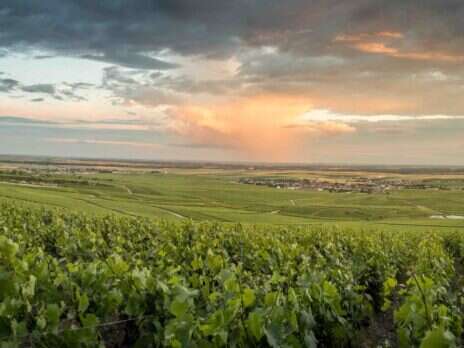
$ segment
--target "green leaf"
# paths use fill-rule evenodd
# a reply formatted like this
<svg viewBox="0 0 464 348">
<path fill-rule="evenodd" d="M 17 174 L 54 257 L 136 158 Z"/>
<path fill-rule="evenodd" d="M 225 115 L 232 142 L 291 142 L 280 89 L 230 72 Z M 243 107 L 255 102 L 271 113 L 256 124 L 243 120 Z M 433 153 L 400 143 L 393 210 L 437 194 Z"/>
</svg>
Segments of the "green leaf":
<svg viewBox="0 0 464 348">
<path fill-rule="evenodd" d="M 78 300 L 78 311 L 81 313 L 85 312 L 87 309 L 89 305 L 89 301 L 88 296 L 84 293 L 83 295 L 79 295 Z"/>
<path fill-rule="evenodd" d="M 187 300 L 183 300 L 175 299 L 175 300 L 171 302 L 170 308 L 169 308 L 171 313 L 177 317 L 180 317 L 187 313 L 189 308 L 189 304 Z"/>
<path fill-rule="evenodd" d="M 383 304 L 381 308 L 381 310 L 385 312 L 386 311 L 388 311 L 391 307 L 392 302 L 390 300 L 386 299 L 385 299 Z"/>
<path fill-rule="evenodd" d="M 239 292 L 240 288 L 239 284 L 236 280 L 235 277 L 231 277 L 226 280 L 225 279 L 224 286 L 225 290 L 228 292 L 236 293 Z"/>
<path fill-rule="evenodd" d="M 392 290 L 397 286 L 397 280 L 394 278 L 389 277 L 389 278 L 386 279 L 383 284 L 384 294 L 388 296 L 389 295 L 390 295 Z"/>
<path fill-rule="evenodd" d="M 31 298 L 34 296 L 35 292 L 36 280 L 37 280 L 35 276 L 31 275 L 30 274 L 29 279 L 22 287 L 21 291 L 24 297 L 25 296 L 27 298 Z"/>
<path fill-rule="evenodd" d="M 301 319 L 304 327 L 308 329 L 313 329 L 316 324 L 316 322 L 310 308 L 308 308 L 308 311 L 302 311 L 301 314 Z"/>
<path fill-rule="evenodd" d="M 278 297 L 278 293 L 276 292 L 270 292 L 265 295 L 265 302 L 266 306 L 271 306 L 275 305 L 275 301 L 276 302 Z"/>
<path fill-rule="evenodd" d="M 310 348 L 317 348 L 317 344 L 318 342 L 313 332 L 311 330 L 309 333 L 305 333 L 304 337 L 305 347 Z"/>
<path fill-rule="evenodd" d="M 222 269 L 223 265 L 223 257 L 222 259 L 221 255 L 214 255 L 209 249 L 207 259 L 207 264 L 208 268 L 214 272 L 218 272 Z"/>
<path fill-rule="evenodd" d="M 246 325 L 248 329 L 251 333 L 258 341 L 263 337 L 264 333 L 263 329 L 264 327 L 264 322 L 262 314 L 261 314 L 257 312 L 253 312 L 251 313 L 250 313 L 246 322 Z"/>
<path fill-rule="evenodd" d="M 455 339 L 453 334 L 449 331 L 445 331 L 443 327 L 439 327 L 432 330 L 429 330 L 424 338 L 421 343 L 420 348 L 444 348 L 453 347 Z"/>
<path fill-rule="evenodd" d="M 36 323 L 38 328 L 42 330 L 46 327 L 46 318 L 45 320 L 44 316 L 40 315 L 36 317 Z"/>
<path fill-rule="evenodd" d="M 291 311 L 291 313 L 289 315 L 289 323 L 291 327 L 294 331 L 298 331 L 298 321 L 297 316 L 295 312 L 296 311 Z"/>
<path fill-rule="evenodd" d="M 22 321 L 18 323 L 16 320 L 13 320 L 11 324 L 11 327 L 13 332 L 15 336 L 23 336 L 27 334 L 28 333 L 26 321 Z"/>
<path fill-rule="evenodd" d="M 288 300 L 293 306 L 298 307 L 299 304 L 297 295 L 295 291 L 291 286 L 288 291 Z"/>
<path fill-rule="evenodd" d="M 89 328 L 93 328 L 97 326 L 99 322 L 98 318 L 93 314 L 88 314 L 81 316 L 80 319 L 83 327 Z"/>
<path fill-rule="evenodd" d="M 192 259 L 191 265 L 193 269 L 194 270 L 198 270 L 202 268 L 203 267 L 203 263 L 202 259 L 197 257 L 193 261 Z"/>
<path fill-rule="evenodd" d="M 11 262 L 13 261 L 19 249 L 19 246 L 11 240 L 4 236 L 0 236 L 0 257 L 3 258 L 8 261 Z"/>
<path fill-rule="evenodd" d="M 111 269 L 114 273 L 118 275 L 122 275 L 129 271 L 129 266 L 119 255 L 115 255 L 110 261 Z"/>
<path fill-rule="evenodd" d="M 243 304 L 245 308 L 251 307 L 255 302 L 256 296 L 255 297 L 255 292 L 251 289 L 250 288 L 246 288 L 243 292 L 242 298 Z"/>
<path fill-rule="evenodd" d="M 280 328 L 277 323 L 272 323 L 269 327 L 264 329 L 264 332 L 267 339 L 268 344 L 273 348 L 281 348 L 281 343 L 280 345 L 281 338 L 280 340 L 281 336 Z"/>
<path fill-rule="evenodd" d="M 397 335 L 398 339 L 399 347 L 403 348 L 407 348 L 411 347 L 411 341 L 409 333 L 409 331 L 404 328 L 399 328 L 397 331 Z"/>
<path fill-rule="evenodd" d="M 46 310 L 46 318 L 48 326 L 52 329 L 56 329 L 58 326 L 60 321 L 61 311 L 60 307 L 56 304 L 48 304 Z"/>
</svg>

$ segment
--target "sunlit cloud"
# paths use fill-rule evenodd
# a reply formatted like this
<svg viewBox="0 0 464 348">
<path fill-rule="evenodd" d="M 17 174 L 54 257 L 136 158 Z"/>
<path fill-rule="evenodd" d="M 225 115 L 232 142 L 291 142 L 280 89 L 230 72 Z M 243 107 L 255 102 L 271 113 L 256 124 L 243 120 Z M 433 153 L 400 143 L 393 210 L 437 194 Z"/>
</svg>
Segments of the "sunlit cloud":
<svg viewBox="0 0 464 348">
<path fill-rule="evenodd" d="M 384 31 L 376 33 L 376 35 L 381 37 L 396 38 L 403 38 L 404 36 L 401 32 L 389 31 Z"/>
<path fill-rule="evenodd" d="M 329 120 L 325 121 L 312 121 L 304 120 L 304 122 L 298 122 L 285 127 L 289 129 L 294 129 L 305 133 L 310 135 L 321 136 L 332 136 L 352 133 L 356 132 L 356 128 L 354 126 L 341 122 L 333 121 Z"/>
<path fill-rule="evenodd" d="M 290 154 L 289 153 L 297 141 L 294 136 L 294 130 L 282 130 L 288 122 L 307 110 L 311 107 L 310 101 L 305 98 L 280 96 L 281 95 L 260 95 L 253 97 L 240 98 L 236 100 L 212 105 L 204 105 L 188 106 L 173 108 L 170 113 L 172 118 L 171 129 L 174 133 L 188 138 L 193 142 L 214 144 L 228 147 L 245 153 L 252 158 L 269 157 L 276 158 Z"/>
<path fill-rule="evenodd" d="M 314 109 L 300 116 L 297 120 L 296 124 L 303 125 L 307 124 L 309 122 L 334 122 L 353 123 L 366 122 L 371 123 L 390 122 L 413 121 L 448 120 L 464 119 L 464 116 L 438 115 L 425 115 L 421 116 L 399 115 L 388 114 L 374 115 L 357 115 L 336 113 L 326 109 Z"/>
<path fill-rule="evenodd" d="M 334 42 L 345 44 L 359 51 L 367 53 L 384 55 L 392 57 L 413 60 L 433 61 L 457 63 L 464 61 L 464 55 L 458 55 L 450 53 L 437 51 L 403 51 L 393 46 L 396 41 L 405 37 L 401 32 L 387 31 L 382 31 L 371 34 L 367 33 L 353 34 L 340 34 L 335 37 Z"/>
<path fill-rule="evenodd" d="M 261 95 L 256 97 L 244 98 L 223 104 L 182 107 L 171 110 L 172 123 L 171 130 L 175 133 L 189 139 L 194 143 L 221 146 L 245 153 L 252 158 L 281 159 L 292 155 L 304 138 L 318 136 L 330 136 L 355 132 L 357 130 L 352 126 L 332 120 L 328 120 L 302 124 L 295 123 L 311 108 L 311 103 L 307 98 L 273 95 Z"/>
<path fill-rule="evenodd" d="M 384 38 L 395 39 L 400 39 L 404 37 L 403 33 L 394 31 L 382 31 L 378 32 L 370 33 L 348 34 L 340 34 L 335 37 L 334 42 L 341 42 L 350 43 Z"/>
<path fill-rule="evenodd" d="M 395 56 L 398 54 L 398 50 L 394 48 L 386 46 L 384 43 L 374 42 L 359 42 L 354 45 L 355 48 L 361 51 L 371 53 L 384 54 L 388 55 Z"/>
<path fill-rule="evenodd" d="M 359 42 L 361 43 L 356 43 L 353 47 L 363 52 L 378 54 L 382 54 L 396 58 L 400 58 L 414 60 L 425 60 L 446 62 L 450 62 L 455 63 L 464 61 L 464 55 L 454 55 L 442 52 L 402 52 L 395 48 L 386 46 L 386 44 L 378 42 Z"/>
</svg>

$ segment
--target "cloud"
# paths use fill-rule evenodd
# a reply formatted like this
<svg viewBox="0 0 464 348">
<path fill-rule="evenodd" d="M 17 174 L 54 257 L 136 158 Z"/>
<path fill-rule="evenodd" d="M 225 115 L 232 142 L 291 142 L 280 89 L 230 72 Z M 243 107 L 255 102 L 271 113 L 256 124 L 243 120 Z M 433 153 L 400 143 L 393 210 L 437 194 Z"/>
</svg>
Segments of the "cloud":
<svg viewBox="0 0 464 348">
<path fill-rule="evenodd" d="M 126 85 L 137 84 L 137 82 L 134 78 L 133 72 L 126 73 L 128 72 L 122 70 L 116 66 L 110 66 L 112 67 L 107 67 L 103 69 L 103 74 L 102 83 L 104 87 L 110 87 L 117 84 L 122 84 Z"/>
<path fill-rule="evenodd" d="M 83 89 L 87 89 L 93 85 L 85 83 L 65 83 L 58 85 L 46 83 L 27 85 L 22 84 L 18 81 L 11 79 L 0 79 L 0 92 L 21 91 L 30 94 L 39 94 L 51 97 L 57 100 L 64 101 L 85 101 L 86 99 L 78 94 L 77 92 Z M 46 100 L 42 97 L 30 99 L 33 102 L 41 102 Z"/>
<path fill-rule="evenodd" d="M 335 113 L 326 109 L 314 109 L 300 116 L 298 120 L 300 125 L 303 125 L 308 122 L 332 122 L 355 123 L 365 122 L 370 123 L 398 122 L 411 121 L 421 121 L 444 120 L 464 119 L 464 116 L 440 115 L 429 115 L 419 116 L 387 114 L 373 115 L 356 115 Z"/>
<path fill-rule="evenodd" d="M 464 55 L 454 55 L 449 53 L 439 52 L 402 52 L 398 49 L 393 47 L 388 47 L 385 43 L 377 42 L 359 42 L 352 46 L 360 51 L 375 54 L 383 54 L 391 57 L 398 58 L 414 60 L 435 61 L 458 63 L 464 61 Z"/>
<path fill-rule="evenodd" d="M 23 117 L 9 116 L 0 116 L 0 123 L 17 124 L 17 125 L 22 124 L 35 125 L 33 124 L 39 125 L 50 124 L 50 122 L 45 121 L 36 119 Z"/>
<path fill-rule="evenodd" d="M 116 119 L 111 119 L 99 121 L 72 120 L 62 121 L 55 121 L 25 117 L 9 116 L 0 116 L 0 123 L 7 125 L 22 126 L 43 128 L 58 129 L 102 130 L 121 131 L 148 131 L 152 132 L 161 128 L 161 124 L 153 121 L 140 119 L 136 120 Z"/>
<path fill-rule="evenodd" d="M 70 87 L 72 90 L 87 89 L 95 87 L 96 86 L 90 83 L 80 82 L 69 83 L 65 82 L 63 84 L 66 86 Z"/>
<path fill-rule="evenodd" d="M 464 54 L 456 54 L 439 51 L 430 51 L 418 49 L 418 51 L 404 50 L 393 46 L 399 44 L 398 41 L 405 38 L 404 34 L 400 32 L 385 31 L 371 34 L 367 33 L 351 34 L 352 35 L 341 34 L 337 35 L 334 40 L 335 43 L 342 43 L 362 52 L 384 55 L 389 57 L 413 60 L 446 62 L 453 63 L 458 63 L 464 61 Z"/>
<path fill-rule="evenodd" d="M 83 97 L 78 95 L 74 91 L 78 89 L 78 88 L 70 86 L 72 87 L 68 88 L 65 84 L 65 88 L 58 88 L 53 84 L 36 84 L 32 85 L 25 85 L 21 86 L 21 91 L 34 94 L 39 94 L 48 95 L 52 97 L 57 100 L 64 101 L 64 100 L 79 101 L 83 101 L 87 99 Z M 43 97 L 41 100 L 38 99 L 32 100 L 36 102 L 39 101 L 43 101 Z"/>
<path fill-rule="evenodd" d="M 369 1 L 359 0 L 341 2 L 336 0 L 318 1 L 297 0 L 281 1 L 164 0 L 72 1 L 49 0 L 31 1 L 3 0 L 0 5 L 0 57 L 5 51 L 9 63 L 30 60 L 37 67 L 35 79 L 16 81 L 14 75 L 1 75 L 0 91 L 11 95 L 2 95 L 2 107 L 14 114 L 32 114 L 68 118 L 133 118 L 131 113 L 153 115 L 158 124 L 116 122 L 87 124 L 76 122 L 81 127 L 123 127 L 140 130 L 167 127 L 173 145 L 225 149 L 251 157 L 283 158 L 301 150 L 305 139 L 357 137 L 366 128 L 391 128 L 393 124 L 451 122 L 464 113 L 464 71 L 461 66 L 464 61 L 464 2 L 454 0 Z M 94 84 L 58 82 L 56 71 L 48 77 L 46 69 L 54 69 L 46 58 L 54 57 L 53 63 L 70 62 L 69 78 L 80 78 L 76 66 L 80 63 L 103 70 L 101 85 L 92 77 Z M 52 103 L 31 104 L 30 100 L 53 99 Z M 321 117 L 322 110 L 331 110 Z M 15 103 L 13 97 L 23 97 Z"/>
<path fill-rule="evenodd" d="M 302 89 L 317 94 L 320 89 L 336 95 L 346 94 L 338 84 L 341 79 L 347 88 L 368 101 L 372 96 L 372 83 L 361 84 L 370 73 L 376 80 L 377 88 L 387 90 L 397 82 L 407 81 L 411 75 L 434 69 L 439 62 L 442 73 L 463 76 L 458 64 L 464 54 L 464 25 L 461 19 L 464 14 L 464 3 L 448 0 L 440 2 L 413 0 L 406 4 L 384 0 L 373 2 L 357 0 L 342 3 L 332 0 L 325 2 L 310 2 L 303 0 L 292 0 L 285 3 L 238 0 L 234 1 L 202 0 L 195 1 L 161 0 L 82 1 L 70 1 L 46 0 L 29 4 L 21 4 L 14 0 L 4 0 L 0 6 L 0 47 L 21 52 L 38 50 L 47 54 L 82 57 L 133 69 L 170 72 L 175 79 L 159 81 L 165 87 L 178 92 L 219 94 L 268 92 L 275 93 L 279 89 L 297 93 Z M 199 58 L 197 67 L 207 66 L 200 61 L 206 58 L 235 59 L 239 67 L 239 76 L 217 80 L 175 75 L 186 61 L 178 62 L 173 60 L 173 56 Z M 420 96 L 425 82 L 416 82 L 414 92 Z M 443 95 L 443 102 L 432 104 L 454 108 Z M 392 99 L 387 95 L 385 103 Z"/>
<path fill-rule="evenodd" d="M 54 58 L 56 57 L 55 55 L 45 54 L 43 55 L 38 55 L 34 56 L 34 59 L 41 60 Z"/>
<path fill-rule="evenodd" d="M 78 95 L 72 90 L 62 90 L 61 92 L 62 96 L 67 98 L 68 100 L 79 101 L 84 101 L 88 100 L 84 97 Z"/>
<path fill-rule="evenodd" d="M 110 91 L 115 99 L 117 103 L 127 106 L 140 105 L 154 107 L 162 105 L 166 105 L 179 104 L 182 99 L 182 95 L 170 89 L 165 85 L 159 86 L 152 80 L 152 74 L 147 75 L 139 70 L 125 70 L 112 66 L 104 69 L 102 87 Z"/>
<path fill-rule="evenodd" d="M 382 31 L 384 32 L 379 32 L 375 34 L 380 37 L 394 38 L 396 39 L 403 38 L 404 36 L 401 32 L 387 31 Z"/>
<path fill-rule="evenodd" d="M 308 109 L 310 105 L 309 101 L 305 99 L 275 95 L 258 95 L 254 96 L 239 98 L 235 100 L 216 104 L 194 105 L 188 105 L 180 107 L 174 107 L 168 111 L 171 118 L 169 128 L 173 133 L 186 139 L 188 143 L 197 144 L 203 146 L 209 146 L 229 148 L 239 152 L 251 159 L 270 158 L 276 159 L 288 156 L 297 146 L 300 136 L 304 136 L 302 129 L 289 129 L 284 126 Z"/>
<path fill-rule="evenodd" d="M 205 142 L 207 143 L 193 142 L 188 142 L 184 141 L 184 142 L 173 143 L 169 143 L 168 146 L 176 148 L 197 149 L 218 150 L 224 150 L 229 152 L 235 150 L 235 148 L 227 144 L 213 143 Z"/>
<path fill-rule="evenodd" d="M 19 86 L 19 82 L 16 80 L 8 78 L 0 78 L 0 92 L 8 93 L 14 90 Z"/>
<path fill-rule="evenodd" d="M 305 0 L 293 0 L 283 3 L 276 1 L 267 2 L 240 0 L 233 1 L 203 0 L 194 1 L 162 0 L 79 1 L 46 0 L 27 4 L 13 0 L 4 0 L 0 6 L 1 30 L 0 46 L 17 49 L 34 47 L 67 54 L 80 55 L 106 62 L 144 69 L 169 68 L 148 54 L 168 49 L 184 55 L 231 56 L 244 44 L 257 47 L 264 46 L 275 46 L 286 52 L 303 53 L 319 56 L 327 54 L 333 37 L 350 29 L 354 32 L 376 32 L 382 37 L 397 38 L 399 33 L 414 30 L 423 40 L 413 42 L 416 46 L 431 42 L 438 46 L 462 49 L 464 26 L 461 19 L 464 9 L 463 3 L 454 0 L 434 1 L 411 0 L 405 4 L 394 1 L 382 0 L 374 3 L 358 0 L 343 3 L 333 0 L 322 2 L 309 2 Z"/>
<path fill-rule="evenodd" d="M 55 95 L 56 90 L 54 85 L 52 84 L 36 84 L 32 85 L 22 86 L 21 89 L 22 91 L 30 93 L 40 93 L 44 94 Z"/>
<path fill-rule="evenodd" d="M 100 61 L 118 65 L 129 68 L 141 69 L 154 70 L 162 70 L 171 69 L 177 67 L 177 64 L 166 62 L 161 60 L 137 53 L 134 53 L 117 51 L 110 53 L 106 52 L 100 55 L 93 55 L 91 54 L 83 55 L 80 57 L 87 59 Z"/>
<path fill-rule="evenodd" d="M 276 47 L 265 47 L 255 50 L 249 50 L 239 56 L 239 59 L 241 64 L 239 69 L 241 76 L 265 76 L 268 78 L 291 77 L 296 76 L 302 72 L 321 71 L 325 71 L 336 68 L 342 67 L 344 62 L 343 58 L 329 55 L 311 56 L 294 56 L 288 52 L 280 52 Z"/>
<path fill-rule="evenodd" d="M 331 136 L 352 133 L 356 132 L 356 128 L 351 125 L 339 122 L 331 121 L 326 121 L 322 122 L 308 122 L 297 124 L 289 125 L 284 128 L 296 129 L 312 135 L 323 136 Z"/>
<path fill-rule="evenodd" d="M 103 145 L 116 146 L 131 147 L 149 149 L 159 149 L 163 147 L 163 145 L 155 143 L 140 142 L 128 141 L 108 140 L 88 139 L 64 138 L 45 138 L 44 140 L 48 142 L 62 144 L 91 145 Z"/>
</svg>

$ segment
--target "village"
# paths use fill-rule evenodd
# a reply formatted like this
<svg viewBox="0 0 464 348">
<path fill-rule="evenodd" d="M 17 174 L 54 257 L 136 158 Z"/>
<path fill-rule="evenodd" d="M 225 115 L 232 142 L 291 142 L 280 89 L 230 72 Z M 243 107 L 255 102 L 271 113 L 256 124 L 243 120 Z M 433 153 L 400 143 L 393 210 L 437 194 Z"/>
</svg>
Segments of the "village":
<svg viewBox="0 0 464 348">
<path fill-rule="evenodd" d="M 323 191 L 341 193 L 349 193 L 353 192 L 370 194 L 375 193 L 387 193 L 392 190 L 411 189 L 438 189 L 434 186 L 425 184 L 422 182 L 399 179 L 373 179 L 361 177 L 357 177 L 347 181 L 335 181 L 308 179 L 280 178 L 251 177 L 246 178 L 242 178 L 238 181 L 242 184 L 245 184 L 272 187 L 278 189 L 301 190 L 308 190 Z"/>
</svg>

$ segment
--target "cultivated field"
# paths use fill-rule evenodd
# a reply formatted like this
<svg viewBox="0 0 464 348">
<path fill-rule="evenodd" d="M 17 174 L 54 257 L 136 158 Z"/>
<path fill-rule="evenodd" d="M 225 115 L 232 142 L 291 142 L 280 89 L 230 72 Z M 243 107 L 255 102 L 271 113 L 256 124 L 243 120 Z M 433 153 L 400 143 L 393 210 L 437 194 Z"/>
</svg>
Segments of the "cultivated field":
<svg viewBox="0 0 464 348">
<path fill-rule="evenodd" d="M 71 168 L 67 167 L 40 167 L 30 170 L 30 166 L 12 169 L 11 166 L 0 171 L 0 199 L 14 200 L 28 204 L 69 209 L 100 215 L 112 213 L 119 215 L 177 220 L 190 219 L 197 221 L 285 224 L 320 224 L 377 225 L 430 227 L 457 228 L 464 227 L 464 220 L 460 219 L 464 214 L 464 175 L 453 173 L 399 173 L 335 170 L 316 171 L 233 168 L 167 168 L 147 169 L 119 167 L 113 169 L 106 164 L 104 168 L 86 167 Z M 385 193 L 333 192 L 310 190 L 294 190 L 243 184 L 239 183 L 240 178 L 259 177 L 274 178 L 309 178 L 331 182 L 344 182 L 357 178 L 384 178 L 388 180 L 410 180 L 427 183 L 431 189 L 393 189 Z"/>
<path fill-rule="evenodd" d="M 236 166 L 158 166 L 79 162 L 71 164 L 7 163 L 0 168 L 0 347 L 287 347 L 417 347 L 426 348 L 463 346 L 464 285 L 464 175 L 459 171 L 437 171 L 358 169 L 249 168 Z M 367 187 L 370 193 L 357 191 Z"/>
</svg>

